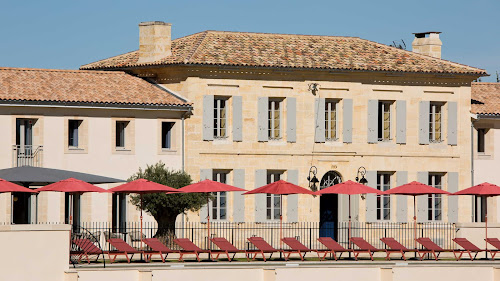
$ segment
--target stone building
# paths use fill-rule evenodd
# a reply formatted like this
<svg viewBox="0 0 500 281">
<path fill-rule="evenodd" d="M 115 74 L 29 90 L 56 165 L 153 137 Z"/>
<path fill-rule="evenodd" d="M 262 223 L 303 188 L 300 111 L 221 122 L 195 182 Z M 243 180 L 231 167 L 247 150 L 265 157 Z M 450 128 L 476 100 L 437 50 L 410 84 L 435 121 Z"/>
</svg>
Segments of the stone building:
<svg viewBox="0 0 500 281">
<path fill-rule="evenodd" d="M 0 126 L 2 130 L 0 137 L 0 169 L 26 165 L 68 170 L 106 176 L 126 180 L 141 167 L 161 161 L 175 169 L 183 169 L 182 131 L 184 119 L 189 116 L 192 108 L 188 102 L 165 89 L 120 71 L 96 71 L 0 68 Z M 60 223 L 68 220 L 68 197 L 61 193 L 45 192 L 37 195 L 27 196 L 23 194 L 0 194 L 0 223 Z M 112 222 L 114 226 L 124 220 L 139 220 L 136 208 L 127 203 L 125 195 L 95 194 L 86 193 L 76 199 L 74 206 L 74 223 L 82 221 Z M 27 211 L 31 216 L 22 215 Z"/>
<path fill-rule="evenodd" d="M 186 170 L 195 180 L 211 178 L 250 190 L 281 178 L 305 187 L 311 187 L 307 179 L 312 166 L 316 167 L 320 185 L 312 188 L 323 188 L 345 180 L 354 180 L 360 167 L 366 168 L 368 184 L 383 191 L 414 179 L 452 192 L 471 186 L 471 147 L 470 120 L 471 82 L 487 73 L 483 70 L 440 59 L 441 43 L 438 32 L 417 33 L 413 52 L 354 37 L 324 36 L 206 31 L 172 40 L 170 23 L 147 22 L 139 24 L 139 50 L 81 66 L 85 70 L 119 70 L 141 77 L 176 92 L 194 104 L 193 116 L 186 122 Z M 233 194 L 218 194 L 210 206 L 216 221 L 251 222 L 271 222 L 279 219 L 279 206 L 283 205 L 285 222 L 319 221 L 323 225 L 347 220 L 347 201 L 345 197 L 333 195 L 318 197 L 302 195 L 285 196 L 282 201 L 271 195 L 244 196 Z M 354 196 L 353 201 L 353 220 L 358 221 L 410 221 L 414 202 L 407 197 Z M 449 222 L 470 221 L 471 201 L 464 198 L 421 197 L 417 202 L 419 220 Z M 202 214 L 189 214 L 188 219 L 194 221 L 207 217 L 202 208 Z"/>
<path fill-rule="evenodd" d="M 472 84 L 472 122 L 471 133 L 473 136 L 473 144 L 472 148 L 474 160 L 473 161 L 473 178 L 471 184 L 475 185 L 480 183 L 487 182 L 500 185 L 500 177 L 498 173 L 498 167 L 500 167 L 500 83 L 475 83 Z M 485 199 L 477 198 L 474 203 L 473 221 L 484 222 L 486 210 Z M 498 203 L 499 198 L 495 197 L 487 198 L 488 202 L 488 222 L 499 222 Z"/>
</svg>

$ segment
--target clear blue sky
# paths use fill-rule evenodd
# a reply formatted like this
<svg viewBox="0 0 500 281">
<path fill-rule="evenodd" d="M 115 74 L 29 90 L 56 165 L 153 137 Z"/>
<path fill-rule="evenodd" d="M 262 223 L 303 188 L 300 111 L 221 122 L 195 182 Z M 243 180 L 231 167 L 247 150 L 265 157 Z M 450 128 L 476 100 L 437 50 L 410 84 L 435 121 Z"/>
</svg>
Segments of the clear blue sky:
<svg viewBox="0 0 500 281">
<path fill-rule="evenodd" d="M 499 22 L 500 0 L 421 0 L 417 1 L 371 0 L 323 1 L 315 0 L 293 1 L 270 0 L 262 1 L 239 0 L 227 1 L 208 0 L 202 1 L 151 1 L 147 0 L 95 1 L 91 0 L 81 1 L 11 1 L 3 0 L 0 11 L 0 66 L 46 68 L 77 69 L 79 65 L 138 49 L 138 22 L 157 20 L 173 23 L 172 32 L 175 38 L 205 30 L 214 30 L 354 36 L 386 44 L 403 39 L 411 51 L 412 32 L 440 31 L 443 44 L 442 57 L 448 60 L 486 69 L 492 75 L 482 81 L 496 81 L 495 72 L 500 70 L 500 26 Z"/>
</svg>

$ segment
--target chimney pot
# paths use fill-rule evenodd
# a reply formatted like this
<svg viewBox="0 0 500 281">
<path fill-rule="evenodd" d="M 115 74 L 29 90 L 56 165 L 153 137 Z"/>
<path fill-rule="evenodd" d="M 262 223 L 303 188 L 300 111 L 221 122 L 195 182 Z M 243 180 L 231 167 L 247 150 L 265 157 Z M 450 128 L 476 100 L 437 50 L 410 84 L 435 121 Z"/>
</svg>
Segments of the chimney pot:
<svg viewBox="0 0 500 281">
<path fill-rule="evenodd" d="M 412 33 L 416 36 L 412 44 L 412 48 L 413 52 L 419 53 L 433 57 L 437 58 L 441 58 L 441 50 L 442 42 L 439 37 L 440 32 L 431 31 L 431 32 Z"/>
<path fill-rule="evenodd" d="M 160 21 L 152 21 L 150 22 L 141 22 L 139 25 L 139 56 L 138 63 L 143 63 L 154 62 L 172 55 L 171 44 L 171 24 Z"/>
</svg>

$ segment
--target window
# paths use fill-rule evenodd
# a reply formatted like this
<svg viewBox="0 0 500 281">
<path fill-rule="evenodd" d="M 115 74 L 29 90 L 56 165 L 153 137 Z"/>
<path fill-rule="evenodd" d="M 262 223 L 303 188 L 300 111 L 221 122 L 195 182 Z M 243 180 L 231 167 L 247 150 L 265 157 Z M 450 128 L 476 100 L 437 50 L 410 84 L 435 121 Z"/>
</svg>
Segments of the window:
<svg viewBox="0 0 500 281">
<path fill-rule="evenodd" d="M 336 101 L 328 101 L 328 99 L 325 103 L 325 140 L 328 141 L 336 141 L 338 140 L 337 131 L 337 108 L 338 102 Z"/>
<path fill-rule="evenodd" d="M 280 215 L 281 201 L 280 195 L 270 194 L 266 194 L 266 216 L 267 220 L 278 220 L 280 219 Z M 268 171 L 267 174 L 267 184 L 273 183 L 274 182 L 280 180 L 283 173 L 279 171 Z"/>
<path fill-rule="evenodd" d="M 278 140 L 282 138 L 281 129 L 281 118 L 282 100 L 276 99 L 269 99 L 268 104 L 268 134 L 269 140 Z"/>
<path fill-rule="evenodd" d="M 381 141 L 387 141 L 391 140 L 391 106 L 392 102 L 384 101 L 379 101 L 378 106 L 378 140 Z"/>
<path fill-rule="evenodd" d="M 216 192 L 218 193 L 213 193 L 212 206 L 211 205 L 212 211 L 212 218 L 215 220 L 227 220 L 227 192 Z M 224 171 L 218 171 L 214 170 L 213 175 L 213 180 L 219 182 L 227 184 L 228 172 Z"/>
<path fill-rule="evenodd" d="M 119 232 L 122 233 L 126 233 L 127 231 L 126 220 L 127 222 L 127 213 L 126 209 L 127 205 L 127 195 L 123 194 L 113 193 L 112 196 L 112 231 L 115 233 Z"/>
<path fill-rule="evenodd" d="M 81 194 L 75 194 L 65 193 L 65 224 L 69 224 L 71 218 L 73 225 L 73 227 L 76 228 L 80 226 L 81 216 Z"/>
<path fill-rule="evenodd" d="M 482 153 L 486 152 L 485 151 L 485 145 L 486 141 L 485 140 L 486 133 L 486 129 L 477 129 L 477 152 Z"/>
<path fill-rule="evenodd" d="M 438 221 L 442 220 L 442 199 L 440 194 L 435 194 L 437 195 L 428 195 L 428 220 L 431 221 Z M 432 186 L 439 189 L 442 189 L 442 175 L 440 174 L 429 174 L 428 179 L 428 185 Z"/>
<path fill-rule="evenodd" d="M 227 98 L 219 97 L 215 97 L 214 100 L 214 138 L 218 138 L 220 139 L 227 138 L 227 104 L 228 99 Z"/>
<path fill-rule="evenodd" d="M 430 103 L 429 120 L 429 139 L 430 143 L 438 143 L 442 142 L 442 104 L 440 103 Z"/>
<path fill-rule="evenodd" d="M 126 142 L 125 144 L 126 130 L 127 125 L 128 127 L 129 122 L 127 121 L 116 121 L 116 147 L 119 148 L 125 148 Z"/>
<path fill-rule="evenodd" d="M 161 133 L 161 144 L 162 149 L 171 149 L 172 147 L 172 129 L 175 123 L 173 122 L 162 122 Z"/>
<path fill-rule="evenodd" d="M 377 195 L 377 220 L 390 220 L 390 195 Z M 391 188 L 391 173 L 377 173 L 377 189 L 381 191 L 385 191 Z"/>
<path fill-rule="evenodd" d="M 71 147 L 79 147 L 79 128 L 82 121 L 80 120 L 68 120 L 68 146 Z"/>
</svg>

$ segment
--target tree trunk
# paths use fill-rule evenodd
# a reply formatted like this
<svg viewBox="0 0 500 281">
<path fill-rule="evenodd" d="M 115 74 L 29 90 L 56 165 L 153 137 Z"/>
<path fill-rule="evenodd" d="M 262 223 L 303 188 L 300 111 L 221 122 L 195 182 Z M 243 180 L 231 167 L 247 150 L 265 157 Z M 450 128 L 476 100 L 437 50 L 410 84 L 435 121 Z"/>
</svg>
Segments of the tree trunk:
<svg viewBox="0 0 500 281">
<path fill-rule="evenodd" d="M 155 217 L 155 218 L 158 224 L 158 228 L 156 233 L 153 237 L 157 238 L 163 243 L 167 245 L 172 246 L 173 244 L 173 240 L 176 238 L 175 233 L 175 223 L 177 215 L 171 216 L 173 215 L 162 215 Z"/>
</svg>

